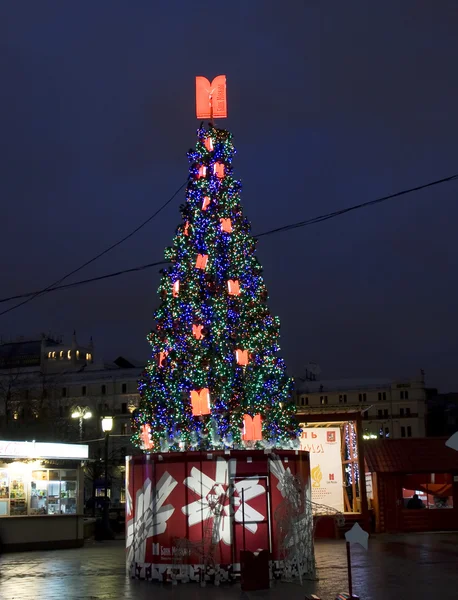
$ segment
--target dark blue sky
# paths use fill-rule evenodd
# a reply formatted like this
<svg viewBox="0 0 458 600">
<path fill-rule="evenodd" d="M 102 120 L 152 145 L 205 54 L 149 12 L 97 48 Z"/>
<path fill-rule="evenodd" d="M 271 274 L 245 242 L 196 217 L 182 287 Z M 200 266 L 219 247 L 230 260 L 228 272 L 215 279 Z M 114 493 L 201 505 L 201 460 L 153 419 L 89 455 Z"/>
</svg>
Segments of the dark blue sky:
<svg viewBox="0 0 458 600">
<path fill-rule="evenodd" d="M 458 6 L 455 0 L 416 0 L 348 3 L 301 0 L 234 0 L 228 3 L 165 0 L 50 2 L 4 2 L 0 7 L 0 138 L 2 219 L 0 245 L 3 262 L 0 295 L 4 297 L 46 286 L 131 230 L 161 205 L 187 177 L 186 150 L 195 143 L 194 76 L 228 75 L 229 119 L 223 124 L 234 132 L 238 156 L 234 167 L 244 186 L 242 201 L 255 232 L 321 214 L 458 172 L 458 81 L 456 77 Z M 311 359 L 320 363 L 323 377 L 412 376 L 424 367 L 428 382 L 445 390 L 458 388 L 458 243 L 458 183 L 451 183 L 321 224 L 259 240 L 259 255 L 269 290 L 271 309 L 282 321 L 282 351 L 294 375 Z M 75 327 L 82 342 L 92 334 L 98 351 L 108 359 L 123 354 L 141 359 L 149 354 L 145 337 L 151 326 L 159 274 L 151 270 L 49 295 L 1 318 L 0 331 L 4 336 L 49 331 L 70 335 Z M 85 278 L 161 259 L 180 219 L 178 210 L 183 194 L 141 233 L 78 275 Z"/>
</svg>

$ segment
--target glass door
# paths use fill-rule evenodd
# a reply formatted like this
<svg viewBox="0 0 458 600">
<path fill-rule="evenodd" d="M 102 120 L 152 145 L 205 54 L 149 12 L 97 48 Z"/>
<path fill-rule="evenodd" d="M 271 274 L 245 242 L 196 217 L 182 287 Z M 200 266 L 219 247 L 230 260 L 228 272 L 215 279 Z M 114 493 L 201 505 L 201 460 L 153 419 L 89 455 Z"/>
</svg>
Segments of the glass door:
<svg viewBox="0 0 458 600">
<path fill-rule="evenodd" d="M 7 516 L 9 513 L 9 482 L 8 471 L 5 469 L 0 469 L 0 516 Z"/>
</svg>

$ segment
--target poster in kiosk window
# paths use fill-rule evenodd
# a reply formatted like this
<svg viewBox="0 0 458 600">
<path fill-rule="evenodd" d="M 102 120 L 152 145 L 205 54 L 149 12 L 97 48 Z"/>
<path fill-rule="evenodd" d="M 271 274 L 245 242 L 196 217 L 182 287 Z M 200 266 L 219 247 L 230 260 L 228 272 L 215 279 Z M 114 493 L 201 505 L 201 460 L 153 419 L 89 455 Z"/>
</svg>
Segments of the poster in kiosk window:
<svg viewBox="0 0 458 600">
<path fill-rule="evenodd" d="M 318 504 L 323 504 L 344 513 L 343 492 L 343 480 L 341 450 L 341 433 L 339 427 L 312 427 L 302 429 L 300 439 L 301 449 L 310 452 L 310 458 L 312 501 Z"/>
</svg>

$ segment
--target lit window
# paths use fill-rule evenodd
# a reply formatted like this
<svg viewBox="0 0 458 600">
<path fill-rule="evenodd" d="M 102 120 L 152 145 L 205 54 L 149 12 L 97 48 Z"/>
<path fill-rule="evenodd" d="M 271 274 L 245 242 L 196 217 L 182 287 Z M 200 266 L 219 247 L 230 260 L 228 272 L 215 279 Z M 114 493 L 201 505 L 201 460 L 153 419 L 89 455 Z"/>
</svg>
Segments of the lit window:
<svg viewBox="0 0 458 600">
<path fill-rule="evenodd" d="M 60 359 L 63 359 L 64 357 L 64 351 L 60 351 L 59 356 Z"/>
<path fill-rule="evenodd" d="M 402 486 L 403 508 L 409 510 L 434 509 L 448 509 L 453 508 L 453 475 L 448 473 L 431 473 L 427 474 L 421 474 L 403 475 Z"/>
<path fill-rule="evenodd" d="M 92 359 L 92 357 L 91 353 L 86 353 L 86 359 L 87 361 L 91 361 Z"/>
<path fill-rule="evenodd" d="M 67 354 L 67 358 L 70 359 L 71 359 L 71 350 L 68 350 Z"/>
<path fill-rule="evenodd" d="M 77 360 L 79 360 L 80 354 L 79 350 L 76 350 L 76 356 Z"/>
</svg>

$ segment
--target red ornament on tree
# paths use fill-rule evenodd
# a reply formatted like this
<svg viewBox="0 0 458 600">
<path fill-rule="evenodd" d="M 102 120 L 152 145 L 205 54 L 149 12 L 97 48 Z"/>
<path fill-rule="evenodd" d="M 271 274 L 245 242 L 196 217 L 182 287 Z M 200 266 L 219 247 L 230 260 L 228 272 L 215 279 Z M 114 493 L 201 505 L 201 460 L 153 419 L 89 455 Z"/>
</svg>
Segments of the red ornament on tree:
<svg viewBox="0 0 458 600">
<path fill-rule="evenodd" d="M 204 144 L 207 151 L 211 152 L 214 150 L 213 141 L 211 137 L 206 137 L 205 140 Z"/>
<path fill-rule="evenodd" d="M 201 178 L 205 178 L 207 173 L 207 167 L 203 165 L 201 165 L 198 170 L 197 178 L 199 179 Z"/>
<path fill-rule="evenodd" d="M 164 367 L 165 365 L 165 360 L 168 355 L 168 352 L 166 351 L 161 351 L 163 352 L 159 352 L 158 359 L 158 366 L 160 367 Z"/>
<path fill-rule="evenodd" d="M 211 203 L 211 201 L 210 197 L 206 196 L 205 196 L 203 200 L 202 208 L 203 212 L 204 210 L 205 212 L 210 205 Z"/>
<path fill-rule="evenodd" d="M 204 388 L 200 390 L 191 390 L 191 396 L 192 414 L 195 416 L 199 416 L 203 415 L 210 414 L 211 411 L 210 406 L 210 396 L 208 388 Z"/>
<path fill-rule="evenodd" d="M 238 365 L 244 366 L 248 365 L 249 361 L 249 357 L 248 352 L 247 350 L 236 349 L 236 358 Z"/>
<path fill-rule="evenodd" d="M 233 229 L 232 228 L 231 219 L 227 218 L 222 218 L 220 219 L 221 227 L 221 231 L 224 232 L 228 233 L 232 233 Z"/>
<path fill-rule="evenodd" d="M 228 280 L 228 291 L 230 295 L 239 296 L 241 292 L 240 293 L 240 288 L 239 281 L 237 280 Z"/>
<path fill-rule="evenodd" d="M 203 325 L 193 324 L 192 329 L 193 335 L 195 338 L 195 339 L 199 340 L 203 339 L 204 335 L 203 330 Z"/>
<path fill-rule="evenodd" d="M 225 174 L 225 166 L 223 163 L 217 162 L 213 164 L 213 174 L 217 176 L 217 177 L 221 179 L 224 178 Z"/>
<path fill-rule="evenodd" d="M 253 417 L 247 414 L 246 413 L 243 418 L 243 432 L 242 439 L 245 441 L 258 441 L 262 439 L 262 419 L 260 414 L 257 414 Z"/>
<path fill-rule="evenodd" d="M 151 449 L 153 446 L 150 435 L 151 435 L 151 428 L 149 424 L 143 424 L 141 427 L 141 434 L 140 436 L 143 443 L 143 446 L 145 450 Z"/>
<path fill-rule="evenodd" d="M 180 284 L 178 279 L 177 281 L 175 281 L 173 285 L 172 290 L 173 297 L 178 297 L 179 293 L 179 290 Z"/>
<path fill-rule="evenodd" d="M 198 254 L 197 257 L 195 267 L 200 269 L 205 270 L 208 262 L 208 255 Z"/>
</svg>

